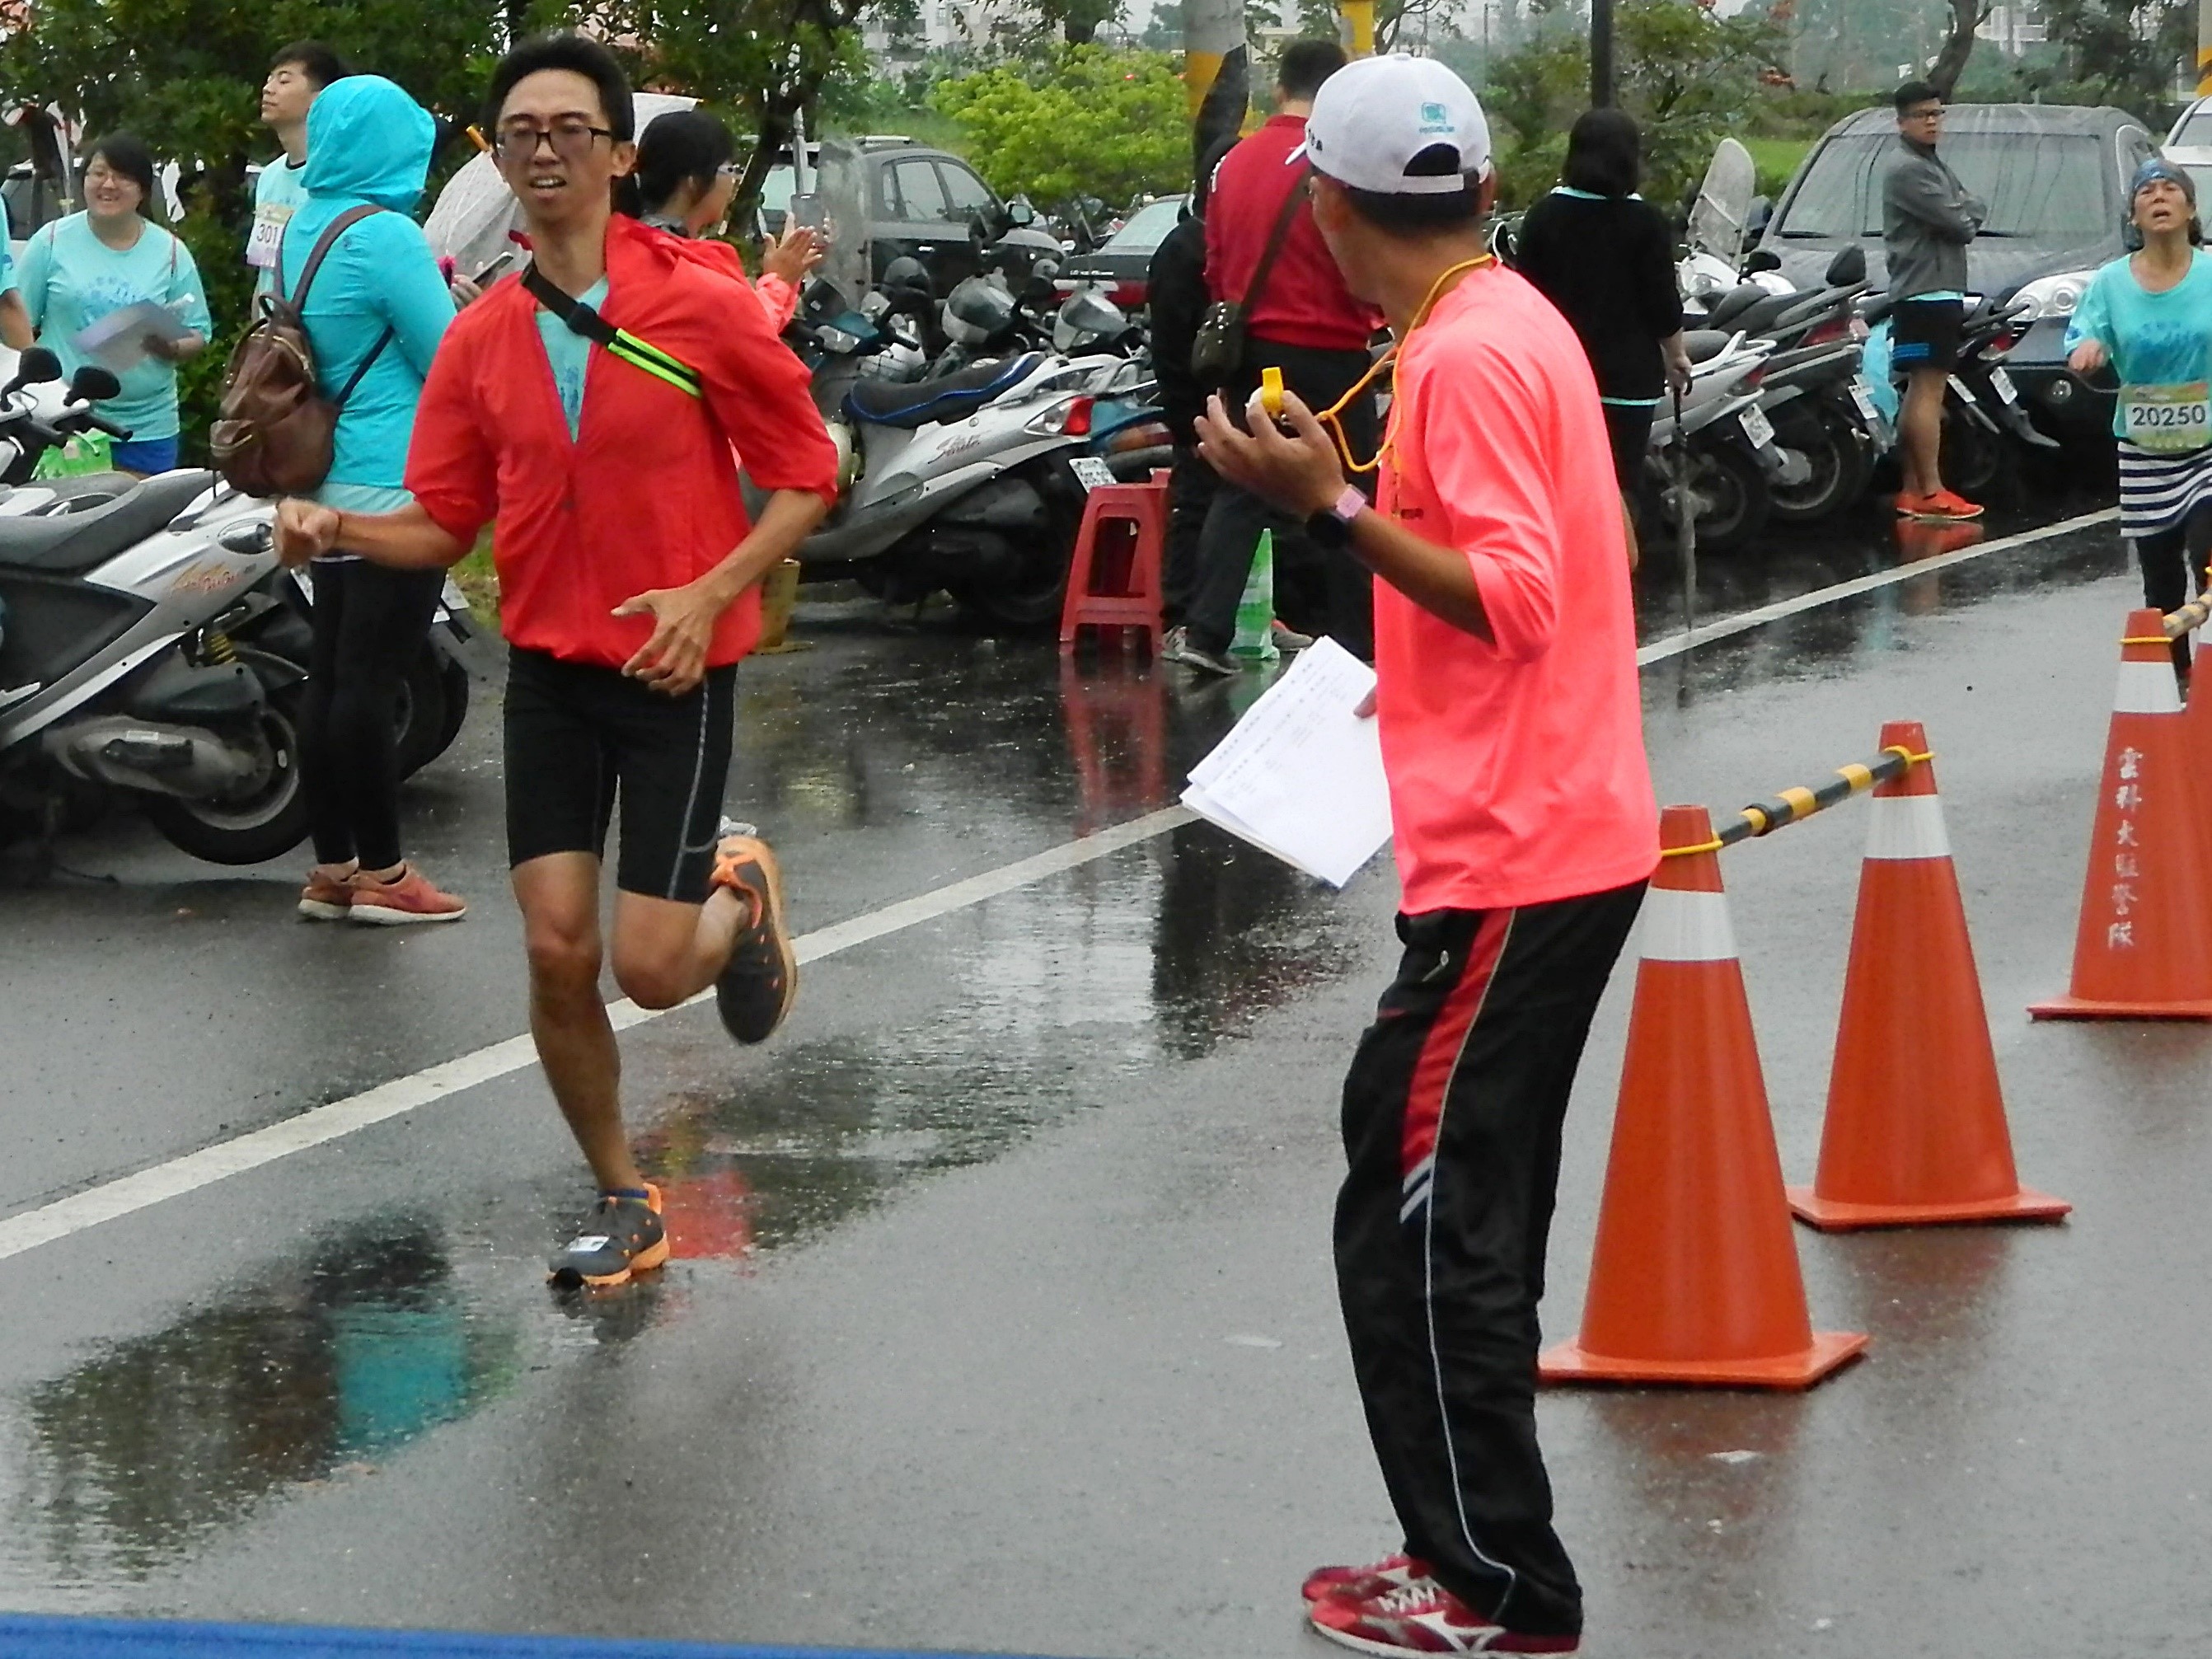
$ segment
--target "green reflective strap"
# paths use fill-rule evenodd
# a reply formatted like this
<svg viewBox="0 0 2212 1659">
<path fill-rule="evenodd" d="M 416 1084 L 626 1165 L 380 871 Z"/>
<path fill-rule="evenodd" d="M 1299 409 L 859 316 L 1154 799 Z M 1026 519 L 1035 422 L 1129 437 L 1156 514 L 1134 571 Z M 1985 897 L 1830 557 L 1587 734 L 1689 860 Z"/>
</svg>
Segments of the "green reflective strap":
<svg viewBox="0 0 2212 1659">
<path fill-rule="evenodd" d="M 617 328 L 613 340 L 604 348 L 632 366 L 653 375 L 693 398 L 703 398 L 702 385 L 699 376 L 688 365 L 626 331 Z"/>
</svg>

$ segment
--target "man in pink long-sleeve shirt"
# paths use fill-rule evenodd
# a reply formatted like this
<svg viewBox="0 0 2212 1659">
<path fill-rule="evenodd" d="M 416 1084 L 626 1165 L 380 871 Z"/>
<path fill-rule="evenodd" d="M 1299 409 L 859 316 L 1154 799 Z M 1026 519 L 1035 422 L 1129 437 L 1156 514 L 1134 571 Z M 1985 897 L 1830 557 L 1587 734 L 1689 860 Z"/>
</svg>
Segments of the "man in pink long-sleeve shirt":
<svg viewBox="0 0 2212 1659">
<path fill-rule="evenodd" d="M 1656 818 L 1643 744 L 1626 534 L 1596 386 L 1576 335 L 1541 295 L 1486 256 L 1480 228 L 1492 189 L 1486 124 L 1471 91 L 1441 64 L 1395 57 L 1352 64 L 1321 88 L 1308 129 L 1316 221 L 1354 294 L 1381 303 L 1401 345 L 1376 505 L 1347 485 L 1337 442 L 1293 395 L 1284 401 L 1290 432 L 1248 412 L 1249 434 L 1216 400 L 1200 423 L 1203 453 L 1223 476 L 1299 515 L 1376 574 L 1376 704 L 1404 894 L 1397 928 L 1407 951 L 1344 1085 L 1348 1169 L 1334 1227 L 1340 1299 L 1370 1434 L 1405 1537 L 1401 1552 L 1369 1567 L 1320 1569 L 1304 1588 L 1319 1633 L 1370 1654 L 1573 1653 L 1582 1628 L 1581 1588 L 1552 1523 L 1552 1495 L 1534 1431 L 1537 1314 L 1566 1104 L 1589 1023 L 1657 860 Z"/>
</svg>

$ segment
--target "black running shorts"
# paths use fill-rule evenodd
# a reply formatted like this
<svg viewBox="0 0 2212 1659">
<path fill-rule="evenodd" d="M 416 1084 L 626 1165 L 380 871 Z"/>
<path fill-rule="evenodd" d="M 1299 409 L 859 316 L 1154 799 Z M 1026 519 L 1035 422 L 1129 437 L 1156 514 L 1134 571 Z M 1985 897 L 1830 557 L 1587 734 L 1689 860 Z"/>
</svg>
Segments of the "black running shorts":
<svg viewBox="0 0 2212 1659">
<path fill-rule="evenodd" d="M 1923 369 L 1950 370 L 1957 362 L 1960 347 L 1964 307 L 1958 300 L 1905 300 L 1896 302 L 1892 310 L 1892 363 L 1899 374 Z"/>
<path fill-rule="evenodd" d="M 732 743 L 735 665 L 710 670 L 700 688 L 673 699 L 612 668 L 561 661 L 542 653 L 510 647 L 504 723 L 505 781 L 509 856 L 512 866 L 556 852 L 586 852 L 603 859 L 610 819 L 619 799 L 622 818 L 617 884 L 621 890 L 669 900 L 705 902 Z"/>
</svg>

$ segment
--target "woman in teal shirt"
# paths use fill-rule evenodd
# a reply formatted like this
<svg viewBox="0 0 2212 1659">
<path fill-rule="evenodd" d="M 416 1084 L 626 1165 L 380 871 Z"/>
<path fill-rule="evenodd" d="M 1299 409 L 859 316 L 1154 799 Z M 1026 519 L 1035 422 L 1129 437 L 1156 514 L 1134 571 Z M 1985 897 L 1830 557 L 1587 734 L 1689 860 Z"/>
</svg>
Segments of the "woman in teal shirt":
<svg viewBox="0 0 2212 1659">
<path fill-rule="evenodd" d="M 2192 572 L 2200 588 L 2212 550 L 2212 256 L 2203 249 L 2192 178 L 2179 165 L 2154 155 L 2137 170 L 2130 193 L 2130 222 L 2142 240 L 2141 250 L 2100 267 L 2075 312 L 2068 333 L 2070 367 L 2085 376 L 2111 365 L 2121 381 L 2114 425 L 2118 456 L 2123 534 L 2134 543 L 2148 605 L 2171 612 L 2187 601 Z M 2190 661 L 2186 638 L 2173 642 L 2175 669 L 2185 689 Z"/>
<path fill-rule="evenodd" d="M 201 278 L 189 251 L 173 234 L 149 221 L 155 195 L 155 164 L 144 144 L 129 133 L 117 133 L 102 139 L 89 151 L 82 178 L 87 209 L 43 228 L 27 244 L 18 276 L 23 304 L 40 341 L 56 352 L 67 375 L 92 358 L 75 343 L 87 327 L 125 307 L 149 303 L 168 308 L 188 331 L 179 338 L 162 331 L 143 336 L 144 356 L 120 374 L 120 393 L 100 404 L 100 413 L 131 431 L 131 440 L 114 446 L 117 468 L 144 476 L 175 466 L 179 431 L 176 366 L 204 348 L 212 327 Z"/>
</svg>

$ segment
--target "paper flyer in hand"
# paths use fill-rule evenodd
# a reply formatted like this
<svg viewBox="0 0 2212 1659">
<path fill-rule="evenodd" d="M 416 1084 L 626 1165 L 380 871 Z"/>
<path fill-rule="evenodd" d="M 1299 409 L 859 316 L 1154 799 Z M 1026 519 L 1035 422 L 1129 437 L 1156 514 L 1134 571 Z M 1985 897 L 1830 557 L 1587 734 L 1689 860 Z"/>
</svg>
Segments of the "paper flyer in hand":
<svg viewBox="0 0 2212 1659">
<path fill-rule="evenodd" d="M 92 323 L 73 337 L 71 343 L 78 350 L 119 374 L 137 366 L 149 356 L 145 338 L 150 335 L 174 343 L 193 332 L 170 307 L 148 301 L 120 308 Z"/>
<path fill-rule="evenodd" d="M 1324 637 L 1308 648 L 1193 771 L 1182 803 L 1201 817 L 1334 887 L 1342 888 L 1389 838 L 1393 826 L 1376 720 L 1355 712 L 1376 684 L 1375 671 Z"/>
</svg>

